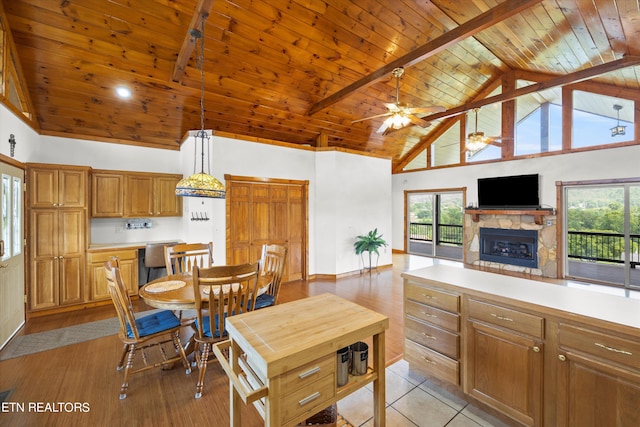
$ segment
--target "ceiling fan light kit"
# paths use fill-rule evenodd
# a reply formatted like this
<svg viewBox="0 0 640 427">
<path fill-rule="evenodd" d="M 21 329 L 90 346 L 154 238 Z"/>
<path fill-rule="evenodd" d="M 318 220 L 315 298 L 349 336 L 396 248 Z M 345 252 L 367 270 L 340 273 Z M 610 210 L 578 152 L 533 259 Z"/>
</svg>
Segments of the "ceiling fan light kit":
<svg viewBox="0 0 640 427">
<path fill-rule="evenodd" d="M 445 107 L 439 106 L 416 107 L 414 108 L 407 106 L 399 101 L 399 81 L 405 71 L 403 67 L 398 67 L 393 69 L 392 74 L 396 80 L 396 99 L 395 103 L 386 103 L 385 106 L 389 109 L 387 113 L 376 115 L 353 121 L 352 124 L 362 121 L 376 118 L 388 116 L 377 130 L 376 133 L 382 134 L 386 133 L 389 129 L 401 129 L 412 124 L 420 126 L 424 128 L 429 127 L 430 123 L 415 115 L 421 113 L 432 113 L 445 111 Z"/>
</svg>

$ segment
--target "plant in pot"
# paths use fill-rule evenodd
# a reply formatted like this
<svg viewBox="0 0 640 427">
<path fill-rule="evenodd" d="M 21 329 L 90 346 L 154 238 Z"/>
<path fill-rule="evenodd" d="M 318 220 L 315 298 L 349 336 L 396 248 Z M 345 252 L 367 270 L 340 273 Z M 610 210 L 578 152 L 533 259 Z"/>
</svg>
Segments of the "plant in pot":
<svg viewBox="0 0 640 427">
<path fill-rule="evenodd" d="M 354 247 L 356 255 L 360 255 L 364 266 L 364 252 L 368 252 L 369 264 L 369 272 L 372 268 L 372 256 L 374 252 L 377 255 L 376 266 L 380 255 L 379 250 L 382 246 L 387 246 L 387 242 L 382 238 L 382 234 L 378 234 L 377 228 L 370 231 L 366 234 L 357 236 Z"/>
</svg>

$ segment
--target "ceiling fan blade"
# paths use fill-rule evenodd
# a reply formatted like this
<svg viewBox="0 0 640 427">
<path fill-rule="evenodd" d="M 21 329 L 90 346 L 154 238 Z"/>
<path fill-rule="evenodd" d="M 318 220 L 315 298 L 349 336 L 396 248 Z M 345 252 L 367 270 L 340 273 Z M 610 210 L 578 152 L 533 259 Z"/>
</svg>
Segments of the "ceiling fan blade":
<svg viewBox="0 0 640 427">
<path fill-rule="evenodd" d="M 368 120 L 376 118 L 388 116 L 394 113 L 390 112 L 388 112 L 386 113 L 371 116 L 364 118 L 355 120 L 351 122 L 352 124 Z"/>
<path fill-rule="evenodd" d="M 420 118 L 412 114 L 407 115 L 407 116 L 411 121 L 414 124 L 419 126 L 423 128 L 428 128 L 431 124 L 431 123 Z"/>
<path fill-rule="evenodd" d="M 411 107 L 404 109 L 410 114 L 425 114 L 430 113 L 443 112 L 447 109 L 441 106 L 426 106 L 424 107 Z"/>
<path fill-rule="evenodd" d="M 384 134 L 387 130 L 390 124 L 388 120 L 385 120 L 380 127 L 376 132 L 376 133 L 380 134 Z"/>
<path fill-rule="evenodd" d="M 399 112 L 402 110 L 403 106 L 402 104 L 398 103 L 385 103 L 386 108 L 392 113 Z"/>
</svg>

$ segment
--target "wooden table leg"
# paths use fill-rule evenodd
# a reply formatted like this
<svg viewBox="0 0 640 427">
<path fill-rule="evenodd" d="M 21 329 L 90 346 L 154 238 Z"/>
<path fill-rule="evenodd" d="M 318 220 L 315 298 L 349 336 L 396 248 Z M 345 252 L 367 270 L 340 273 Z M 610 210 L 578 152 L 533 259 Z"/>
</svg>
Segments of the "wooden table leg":
<svg viewBox="0 0 640 427">
<path fill-rule="evenodd" d="M 386 395 L 385 359 L 385 331 L 373 336 L 373 369 L 378 375 L 377 379 L 373 382 L 374 416 L 374 427 L 385 427 L 386 423 L 386 403 L 385 401 Z"/>
</svg>

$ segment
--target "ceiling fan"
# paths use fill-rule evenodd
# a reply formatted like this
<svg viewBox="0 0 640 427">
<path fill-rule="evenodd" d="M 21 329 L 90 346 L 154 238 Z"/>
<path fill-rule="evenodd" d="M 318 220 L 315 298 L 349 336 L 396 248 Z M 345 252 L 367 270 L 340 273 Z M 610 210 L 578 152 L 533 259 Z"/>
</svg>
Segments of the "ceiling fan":
<svg viewBox="0 0 640 427">
<path fill-rule="evenodd" d="M 389 129 L 400 129 L 411 124 L 417 125 L 425 128 L 430 126 L 430 123 L 420 118 L 416 114 L 432 113 L 445 111 L 445 108 L 441 106 L 409 107 L 405 104 L 399 101 L 399 79 L 404 73 L 404 67 L 398 67 L 393 70 L 392 74 L 396 79 L 396 103 L 384 103 L 389 112 L 352 121 L 352 124 L 355 123 L 380 117 L 388 116 L 376 133 L 382 134 L 386 133 Z"/>
<path fill-rule="evenodd" d="M 478 114 L 479 108 L 475 108 L 472 110 L 475 114 L 475 125 L 474 132 L 469 133 L 465 142 L 465 146 L 466 150 L 472 154 L 474 154 L 483 149 L 488 145 L 493 145 L 500 146 L 499 142 L 506 138 L 499 136 L 485 136 L 484 132 L 478 132 Z"/>
</svg>

